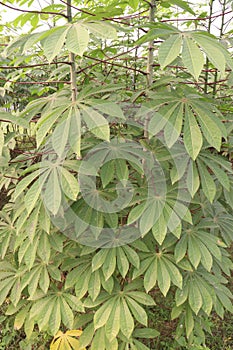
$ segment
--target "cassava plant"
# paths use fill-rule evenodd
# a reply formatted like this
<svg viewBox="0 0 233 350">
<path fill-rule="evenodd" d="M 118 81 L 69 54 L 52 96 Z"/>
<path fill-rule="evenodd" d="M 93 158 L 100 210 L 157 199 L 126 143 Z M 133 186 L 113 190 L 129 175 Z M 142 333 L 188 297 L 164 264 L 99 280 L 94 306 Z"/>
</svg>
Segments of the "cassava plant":
<svg viewBox="0 0 233 350">
<path fill-rule="evenodd" d="M 0 188 L 1 192 L 0 213 L 0 304 L 7 304 L 6 315 L 15 315 L 14 329 L 23 329 L 29 340 L 37 330 L 54 338 L 50 345 L 52 350 L 84 349 L 99 350 L 153 349 L 152 339 L 159 336 L 159 331 L 151 326 L 150 316 L 158 296 L 172 300 L 170 307 L 174 328 L 174 349 L 202 349 L 205 345 L 205 331 L 210 332 L 208 319 L 213 311 L 223 318 L 225 309 L 232 312 L 232 296 L 227 284 L 233 266 L 228 249 L 233 240 L 232 111 L 232 31 L 229 27 L 231 12 L 230 1 L 224 0 L 215 8 L 216 2 L 194 4 L 181 0 L 118 0 L 88 1 L 74 0 L 42 2 L 42 8 L 34 8 L 37 2 L 32 0 L 0 1 L 2 8 L 23 12 L 2 30 L 2 37 L 7 35 L 2 50 L 0 73 L 1 84 L 0 137 Z M 220 19 L 220 30 L 215 29 L 214 19 Z"/>
</svg>

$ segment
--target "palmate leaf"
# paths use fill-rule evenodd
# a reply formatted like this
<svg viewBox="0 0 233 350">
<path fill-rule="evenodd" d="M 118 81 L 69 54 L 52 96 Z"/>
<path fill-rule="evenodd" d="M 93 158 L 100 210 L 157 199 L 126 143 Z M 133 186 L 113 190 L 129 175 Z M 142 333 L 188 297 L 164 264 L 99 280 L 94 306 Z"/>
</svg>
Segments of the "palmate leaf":
<svg viewBox="0 0 233 350">
<path fill-rule="evenodd" d="M 139 269 L 135 269 L 133 273 L 133 279 L 134 279 L 141 275 L 144 275 L 144 286 L 147 292 L 154 288 L 157 282 L 158 286 L 163 294 L 166 295 L 171 286 L 171 282 L 179 288 L 182 289 L 183 279 L 181 273 L 177 265 L 171 259 L 169 255 L 160 253 L 155 254 L 152 251 L 149 258 L 148 256 L 145 260 L 142 260 L 141 265 Z"/>
<path fill-rule="evenodd" d="M 17 270 L 12 264 L 2 261 L 0 264 L 0 279 L 1 283 L 0 300 L 0 305 L 2 305 L 5 301 L 7 297 L 8 296 L 13 305 L 16 307 L 20 300 L 22 291 L 22 277 L 26 271 L 26 269 L 24 265 L 20 266 Z"/>
<path fill-rule="evenodd" d="M 84 312 L 83 304 L 74 296 L 70 294 L 63 291 L 57 291 L 53 292 L 47 293 L 47 295 L 41 298 L 36 297 L 36 300 L 33 304 L 30 310 L 30 319 L 32 319 L 37 323 L 40 330 L 49 330 L 54 335 L 57 333 L 60 327 L 61 323 L 72 328 L 71 321 L 75 320 L 74 319 L 74 315 L 72 318 L 71 312 L 73 314 L 75 311 Z"/>
<path fill-rule="evenodd" d="M 193 32 L 195 33 L 192 33 L 192 37 L 203 50 L 209 59 L 222 74 L 225 75 L 226 59 L 226 58 L 223 52 L 224 48 L 217 40 L 210 37 L 205 33 L 201 33 L 201 32 L 197 33 Z M 228 55 L 227 50 L 226 53 Z"/>
<path fill-rule="evenodd" d="M 170 124 L 169 128 L 173 127 L 176 128 L 174 116 L 177 106 L 180 106 L 180 111 L 182 115 L 184 126 L 183 130 L 184 136 L 183 134 L 186 150 L 193 159 L 196 159 L 200 151 L 203 137 L 203 135 L 210 145 L 219 151 L 222 143 L 222 138 L 227 138 L 226 128 L 220 119 L 223 117 L 213 104 L 208 101 L 204 101 L 200 95 L 197 95 L 195 90 L 186 88 L 186 92 L 182 90 L 178 92 L 168 94 L 165 96 L 159 93 L 152 95 L 152 99 L 149 106 L 151 112 L 156 111 L 168 121 L 162 124 L 161 128 L 154 130 L 153 124 L 157 125 L 158 117 L 156 113 L 153 113 L 149 123 L 149 134 L 156 135 L 161 130 L 166 128 L 167 124 Z M 170 146 L 170 141 L 165 139 L 168 147 Z M 145 112 L 142 109 L 140 113 L 145 116 Z"/>
<path fill-rule="evenodd" d="M 145 293 L 132 290 L 128 291 L 129 287 L 128 285 L 123 292 L 116 292 L 103 300 L 103 304 L 98 309 L 95 313 L 94 318 L 94 326 L 96 330 L 105 326 L 106 336 L 111 343 L 118 334 L 120 330 L 124 336 L 129 339 L 134 329 L 134 318 L 142 324 L 147 325 L 147 315 L 144 309 L 140 304 L 147 305 L 154 305 L 154 301 L 150 296 Z M 99 298 L 95 301 L 99 304 L 101 301 L 101 295 Z M 114 321 L 116 316 L 116 322 Z M 98 299 L 100 299 L 99 303 Z"/>
<path fill-rule="evenodd" d="M 168 65 L 179 55 L 182 43 L 183 43 L 182 55 L 182 59 L 185 66 L 195 79 L 198 80 L 198 78 L 204 65 L 204 57 L 202 51 L 203 51 L 213 65 L 220 71 L 222 75 L 225 75 L 225 69 L 227 63 L 232 69 L 232 61 L 229 53 L 224 46 L 219 43 L 213 36 L 209 35 L 205 32 L 192 32 L 187 35 L 180 33 L 174 33 L 167 39 L 162 43 L 159 49 L 159 62 L 162 69 Z M 146 41 L 150 38 L 156 37 L 161 36 L 160 31 L 152 29 L 145 37 Z"/>
<path fill-rule="evenodd" d="M 80 330 L 69 330 L 64 333 L 60 331 L 55 335 L 53 340 L 50 346 L 50 350 L 85 350 L 86 348 L 80 346 L 78 338 L 82 335 L 82 331 Z"/>
</svg>

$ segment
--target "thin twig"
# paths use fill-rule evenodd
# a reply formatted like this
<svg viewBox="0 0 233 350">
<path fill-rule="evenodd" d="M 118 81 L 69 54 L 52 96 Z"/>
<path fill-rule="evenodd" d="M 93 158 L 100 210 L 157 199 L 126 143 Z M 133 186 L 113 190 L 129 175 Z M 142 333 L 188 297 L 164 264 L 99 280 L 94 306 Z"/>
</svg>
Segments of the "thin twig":
<svg viewBox="0 0 233 350">
<path fill-rule="evenodd" d="M 67 18 L 67 16 L 65 14 L 57 12 L 49 12 L 43 11 L 29 10 L 25 10 L 13 7 L 14 6 L 8 5 L 6 4 L 1 1 L 0 0 L 0 4 L 2 4 L 4 6 L 13 10 L 25 13 L 43 14 L 59 15 L 64 17 Z"/>
</svg>

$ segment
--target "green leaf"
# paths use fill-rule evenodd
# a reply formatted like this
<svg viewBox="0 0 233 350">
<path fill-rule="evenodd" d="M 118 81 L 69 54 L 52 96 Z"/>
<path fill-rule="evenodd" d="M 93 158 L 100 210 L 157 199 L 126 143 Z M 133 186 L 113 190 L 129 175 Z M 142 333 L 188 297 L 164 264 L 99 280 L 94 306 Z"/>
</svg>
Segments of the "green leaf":
<svg viewBox="0 0 233 350">
<path fill-rule="evenodd" d="M 48 291 L 48 290 L 50 283 L 50 278 L 46 267 L 44 265 L 44 267 L 41 272 L 40 280 L 39 281 L 39 285 L 42 291 L 46 294 Z"/>
<path fill-rule="evenodd" d="M 194 312 L 197 315 L 202 306 L 202 297 L 199 289 L 197 284 L 196 283 L 194 279 L 192 279 L 190 280 L 189 291 L 189 296 L 188 301 L 189 299 L 189 304 L 191 308 Z"/>
<path fill-rule="evenodd" d="M 58 212 L 60 207 L 61 201 L 61 191 L 57 170 L 55 167 L 50 173 L 43 195 L 43 200 L 45 205 L 50 212 L 55 216 Z"/>
<path fill-rule="evenodd" d="M 115 165 L 114 167 L 115 162 L 112 160 L 113 161 L 109 161 L 102 166 L 100 171 L 100 175 L 103 187 L 104 188 L 114 179 L 115 169 Z"/>
<path fill-rule="evenodd" d="M 37 125 L 36 139 L 37 143 L 37 147 L 39 148 L 44 141 L 45 139 L 45 137 L 52 127 L 57 120 L 60 116 L 64 108 L 58 108 L 52 112 L 48 113 Z"/>
<path fill-rule="evenodd" d="M 44 53 L 49 62 L 50 64 L 54 58 L 60 53 L 64 45 L 66 36 L 68 30 L 69 29 L 65 26 L 58 28 L 45 39 L 42 45 L 44 50 Z"/>
<path fill-rule="evenodd" d="M 116 173 L 117 177 L 120 181 L 127 180 L 128 180 L 129 174 L 128 167 L 126 161 L 127 160 L 121 159 L 116 159 L 115 162 Z"/>
<path fill-rule="evenodd" d="M 28 129 L 29 125 L 28 121 L 18 116 L 12 115 L 6 112 L 0 111 L 0 121 L 3 122 L 12 123 L 21 126 Z"/>
<path fill-rule="evenodd" d="M 199 282 L 199 279 L 196 279 L 196 282 L 202 297 L 202 303 L 203 301 L 202 308 L 207 315 L 210 315 L 213 305 L 213 302 L 212 297 L 208 290 L 206 289 L 204 284 L 203 284 L 201 280 Z"/>
<path fill-rule="evenodd" d="M 171 261 L 166 258 L 162 258 L 164 257 L 160 258 L 162 259 L 166 266 L 170 276 L 170 278 L 174 285 L 175 285 L 182 290 L 183 280 L 182 276 L 179 270 Z"/>
<path fill-rule="evenodd" d="M 223 134 L 217 122 L 217 116 L 214 116 L 210 115 L 209 110 L 204 110 L 198 107 L 194 104 L 193 105 L 198 119 L 204 135 L 209 144 L 215 148 L 216 148 L 219 152 L 221 147 Z"/>
<path fill-rule="evenodd" d="M 131 224 L 140 218 L 145 209 L 145 204 L 143 203 L 138 205 L 137 205 L 130 211 L 128 216 L 127 223 L 129 225 Z"/>
<path fill-rule="evenodd" d="M 33 209 L 34 209 L 39 198 L 41 194 L 41 187 L 42 185 L 40 179 L 33 183 L 33 184 L 27 192 L 24 198 L 25 206 L 27 210 L 28 214 L 30 214 Z"/>
<path fill-rule="evenodd" d="M 133 332 L 134 328 L 134 320 L 132 316 L 125 300 L 123 299 L 121 299 L 120 304 L 120 327 L 121 331 L 126 338 L 129 339 Z"/>
<path fill-rule="evenodd" d="M 139 268 L 140 264 L 140 259 L 136 251 L 129 246 L 127 245 L 126 245 L 122 247 L 130 263 L 137 268 Z"/>
<path fill-rule="evenodd" d="M 69 117 L 70 122 L 69 135 L 69 142 L 70 146 L 77 156 L 77 158 L 80 158 L 81 146 L 81 118 L 80 113 L 76 105 L 71 110 L 71 114 Z"/>
<path fill-rule="evenodd" d="M 152 228 L 152 230 L 154 237 L 161 246 L 166 236 L 167 232 L 167 223 L 163 215 L 164 214 L 161 214 L 155 225 Z"/>
<path fill-rule="evenodd" d="M 152 297 L 149 295 L 143 292 L 135 291 L 129 291 L 131 292 L 127 292 L 127 296 L 129 296 L 138 302 L 138 303 L 149 306 L 154 306 L 155 304 L 155 303 Z"/>
<path fill-rule="evenodd" d="M 184 144 L 187 151 L 194 161 L 197 157 L 202 147 L 203 140 L 201 132 L 196 120 L 193 114 L 190 110 L 189 107 L 186 107 L 185 110 L 184 132 Z"/>
<path fill-rule="evenodd" d="M 184 64 L 195 79 L 198 81 L 199 76 L 203 68 L 205 62 L 204 57 L 201 51 L 196 44 L 191 38 L 185 36 L 183 40 L 182 59 Z"/>
<path fill-rule="evenodd" d="M 178 139 L 181 133 L 183 121 L 183 105 L 181 104 L 179 104 L 175 109 L 170 117 L 168 122 L 165 127 L 164 132 L 165 140 L 168 147 L 171 148 L 175 143 Z"/>
<path fill-rule="evenodd" d="M 72 311 L 70 307 L 64 298 L 61 298 L 60 304 L 61 312 L 61 317 L 62 321 L 64 324 L 68 329 L 72 329 L 73 327 L 74 320 L 74 316 Z"/>
<path fill-rule="evenodd" d="M 68 50 L 82 57 L 87 48 L 89 40 L 89 34 L 87 30 L 79 23 L 76 23 L 72 24 L 68 31 L 66 41 L 66 46 Z"/>
<path fill-rule="evenodd" d="M 225 75 L 226 60 L 224 55 L 219 47 L 219 45 L 218 41 L 208 37 L 207 35 L 204 35 L 200 33 L 194 33 L 196 32 L 192 33 L 192 37 L 203 50 L 209 59 L 222 74 L 223 75 Z"/>
<path fill-rule="evenodd" d="M 84 26 L 93 34 L 97 36 L 97 38 L 106 39 L 117 39 L 117 33 L 115 28 L 111 25 L 102 21 L 90 21 L 92 22 L 83 23 L 83 27 Z"/>
<path fill-rule="evenodd" d="M 91 275 L 89 283 L 88 290 L 89 294 L 93 301 L 95 301 L 98 296 L 100 292 L 101 286 L 100 276 L 100 272 L 98 270 L 96 271 L 91 273 Z"/>
<path fill-rule="evenodd" d="M 29 186 L 31 182 L 37 178 L 41 173 L 42 172 L 40 169 L 35 171 L 21 180 L 17 185 L 15 190 L 13 198 L 14 198 L 14 201 L 18 198 L 21 193 Z"/>
<path fill-rule="evenodd" d="M 189 338 L 193 330 L 194 326 L 194 321 L 192 311 L 190 307 L 189 306 L 186 310 L 185 315 L 185 322 L 186 334 L 187 338 Z"/>
<path fill-rule="evenodd" d="M 61 178 L 61 186 L 62 190 L 68 198 L 69 198 L 75 201 L 77 198 L 79 191 L 79 184 L 76 178 L 67 170 L 63 167 L 58 168 L 61 172 L 62 177 Z"/>
<path fill-rule="evenodd" d="M 53 308 L 49 321 L 49 327 L 52 334 L 55 335 L 58 331 L 60 327 L 61 321 L 60 301 L 59 299 L 55 300 Z"/>
<path fill-rule="evenodd" d="M 164 68 L 175 60 L 179 54 L 181 49 L 182 39 L 180 35 L 174 34 L 162 43 L 159 49 L 158 56 L 159 63 L 161 67 L 161 69 L 165 69 Z"/>
<path fill-rule="evenodd" d="M 2 152 L 4 144 L 4 134 L 1 128 L 0 130 L 0 158 L 2 156 Z"/>
<path fill-rule="evenodd" d="M 199 248 L 198 241 L 196 238 L 191 235 L 189 235 L 188 238 L 188 257 L 193 266 L 194 266 L 196 270 L 201 260 L 201 253 Z"/>
<path fill-rule="evenodd" d="M 105 328 L 106 336 L 110 342 L 115 338 L 116 338 L 119 332 L 120 328 L 120 311 L 121 313 L 120 305 L 120 301 L 118 298 L 115 303 L 114 308 L 113 308 L 109 318 L 108 319 L 105 325 Z"/>
<path fill-rule="evenodd" d="M 160 333 L 156 330 L 151 328 L 137 328 L 139 329 L 135 329 L 133 333 L 133 336 L 138 338 L 151 339 L 155 338 L 155 337 L 159 336 Z"/>
<path fill-rule="evenodd" d="M 146 312 L 139 304 L 129 297 L 127 297 L 126 300 L 130 310 L 131 310 L 132 314 L 136 320 L 140 323 L 145 326 L 147 326 L 148 322 L 148 317 Z"/>
<path fill-rule="evenodd" d="M 198 165 L 199 173 L 201 181 L 201 185 L 204 193 L 211 203 L 213 202 L 216 194 L 216 186 L 214 181 L 212 177 L 206 168 L 200 160 L 198 160 Z"/>
<path fill-rule="evenodd" d="M 181 0 L 168 0 L 167 2 L 173 5 L 175 5 L 185 10 L 185 11 L 190 13 L 195 16 L 196 14 L 191 8 L 188 3 L 188 2 Z"/>
<path fill-rule="evenodd" d="M 141 215 L 139 226 L 141 234 L 144 235 L 152 228 L 159 218 L 161 214 L 163 206 L 163 203 L 159 201 L 155 200 L 149 205 L 148 206 L 143 213 L 142 217 Z"/>
<path fill-rule="evenodd" d="M 205 269 L 210 272 L 211 268 L 212 268 L 213 260 L 212 256 L 209 251 L 207 247 L 200 241 L 198 243 L 201 254 L 201 262 Z M 207 244 L 208 246 L 208 243 Z"/>
<path fill-rule="evenodd" d="M 82 115 L 85 122 L 89 131 L 95 135 L 99 138 L 104 140 L 109 141 L 110 137 L 110 132 L 109 125 L 106 119 L 99 113 L 98 112 L 91 108 L 82 106 Z"/>
<path fill-rule="evenodd" d="M 139 4 L 139 0 L 129 0 L 129 5 L 135 12 L 137 9 Z"/>
<path fill-rule="evenodd" d="M 102 269 L 104 276 L 106 281 L 111 277 L 115 270 L 116 266 L 116 249 L 114 248 L 111 249 L 110 248 L 103 264 Z"/>
<path fill-rule="evenodd" d="M 153 259 L 152 263 L 149 266 L 146 270 L 144 277 L 144 286 L 147 293 L 154 287 L 157 281 L 157 259 Z"/>
<path fill-rule="evenodd" d="M 103 264 L 106 259 L 107 256 L 109 251 L 108 249 L 102 249 L 98 251 L 95 255 L 92 260 L 92 270 L 93 272 L 100 268 Z"/>
<path fill-rule="evenodd" d="M 157 274 L 158 286 L 165 297 L 166 297 L 167 294 L 169 289 L 170 289 L 171 279 L 170 275 L 164 262 L 162 259 L 158 259 L 157 267 L 157 271 L 158 275 Z"/>
<path fill-rule="evenodd" d="M 94 325 L 95 329 L 97 329 L 103 327 L 107 322 L 114 307 L 116 301 L 116 297 L 113 297 L 107 301 L 95 312 L 94 319 Z"/>
<path fill-rule="evenodd" d="M 188 190 L 193 198 L 198 189 L 200 185 L 200 181 L 196 164 L 192 161 L 191 160 L 188 166 L 187 177 L 187 186 Z"/>
<path fill-rule="evenodd" d="M 69 135 L 70 123 L 69 119 L 68 119 L 59 124 L 54 130 L 51 137 L 52 141 L 52 146 L 57 155 L 61 157 L 64 153 L 65 150 L 67 146 L 68 140 Z"/>
<path fill-rule="evenodd" d="M 127 258 L 125 254 L 123 249 L 120 247 L 118 247 L 116 248 L 117 252 L 117 266 L 119 271 L 124 279 L 129 269 L 129 263 Z"/>
</svg>

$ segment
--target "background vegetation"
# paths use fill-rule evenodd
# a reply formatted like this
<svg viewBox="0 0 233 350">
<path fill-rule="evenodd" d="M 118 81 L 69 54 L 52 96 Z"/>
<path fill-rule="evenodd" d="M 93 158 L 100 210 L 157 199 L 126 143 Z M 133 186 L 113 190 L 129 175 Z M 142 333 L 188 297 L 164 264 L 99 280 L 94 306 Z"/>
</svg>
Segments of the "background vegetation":
<svg viewBox="0 0 233 350">
<path fill-rule="evenodd" d="M 189 349 L 229 349 L 233 348 L 232 329 L 232 293 L 233 181 L 232 170 L 233 148 L 232 88 L 233 82 L 231 2 L 227 0 L 193 3 L 180 0 L 56 1 L 11 0 L 1 1 L 2 17 L 6 18 L 7 10 L 19 14 L 14 20 L 1 26 L 0 87 L 0 257 L 1 303 L 0 349 L 102 350 Z"/>
</svg>

